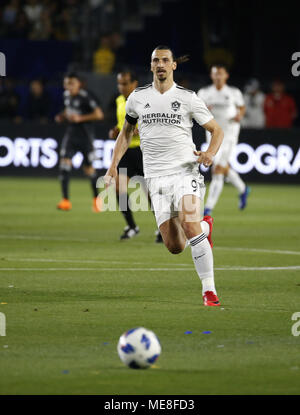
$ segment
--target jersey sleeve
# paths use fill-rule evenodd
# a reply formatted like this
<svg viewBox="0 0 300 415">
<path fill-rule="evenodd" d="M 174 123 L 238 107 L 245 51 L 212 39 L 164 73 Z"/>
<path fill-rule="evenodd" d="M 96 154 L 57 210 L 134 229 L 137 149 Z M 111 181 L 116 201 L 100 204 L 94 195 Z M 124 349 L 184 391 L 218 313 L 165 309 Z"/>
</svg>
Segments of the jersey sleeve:
<svg viewBox="0 0 300 415">
<path fill-rule="evenodd" d="M 191 114 L 192 118 L 196 120 L 196 122 L 200 125 L 202 125 L 208 122 L 213 119 L 213 115 L 212 114 L 208 109 L 202 98 L 196 95 L 196 93 L 193 93 L 191 103 Z"/>
<path fill-rule="evenodd" d="M 129 124 L 136 125 L 137 121 L 137 120 L 139 117 L 136 111 L 136 107 L 135 103 L 134 92 L 130 94 L 126 102 L 126 108 L 125 106 L 126 112 L 126 119 Z"/>
<path fill-rule="evenodd" d="M 244 106 L 245 104 L 244 98 L 242 92 L 238 89 L 236 88 L 234 91 L 234 93 L 235 105 L 239 107 Z"/>
<path fill-rule="evenodd" d="M 204 94 L 205 96 L 204 91 L 204 89 L 202 88 L 200 88 L 197 93 L 197 96 L 203 100 L 204 102 L 205 100 Z"/>
<path fill-rule="evenodd" d="M 88 92 L 86 97 L 86 101 L 88 105 L 92 111 L 95 110 L 96 107 L 100 107 L 100 105 L 98 99 L 89 92 Z"/>
</svg>

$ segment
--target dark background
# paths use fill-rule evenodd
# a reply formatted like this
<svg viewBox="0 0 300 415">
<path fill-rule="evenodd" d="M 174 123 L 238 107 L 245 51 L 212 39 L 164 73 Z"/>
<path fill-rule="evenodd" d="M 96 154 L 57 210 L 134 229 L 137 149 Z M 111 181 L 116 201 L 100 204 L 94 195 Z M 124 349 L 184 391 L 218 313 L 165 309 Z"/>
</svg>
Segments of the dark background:
<svg viewBox="0 0 300 415">
<path fill-rule="evenodd" d="M 290 144 L 296 153 L 300 140 L 300 77 L 294 77 L 291 72 L 293 52 L 300 51 L 300 38 L 298 4 L 292 1 L 280 2 L 269 1 L 207 0 L 101 0 L 92 2 L 75 0 L 16 0 L 18 7 L 17 19 L 22 14 L 25 6 L 31 2 L 43 5 L 48 14 L 47 21 L 51 26 L 49 33 L 41 29 L 38 36 L 29 24 L 21 30 L 16 30 L 17 24 L 9 25 L 3 23 L 5 8 L 12 0 L 0 0 L 0 51 L 6 55 L 6 77 L 0 77 L 0 86 L 11 78 L 18 98 L 17 114 L 19 119 L 3 117 L 0 110 L 0 136 L 8 136 L 13 140 L 17 137 L 44 137 L 52 136 L 60 142 L 65 127 L 54 125 L 54 116 L 63 109 L 62 92 L 62 81 L 65 71 L 74 69 L 84 76 L 87 87 L 96 94 L 105 113 L 105 123 L 98 125 L 97 130 L 102 139 L 107 139 L 109 130 L 115 123 L 114 99 L 117 93 L 116 74 L 124 66 L 136 69 L 141 84 L 151 81 L 150 56 L 153 48 L 160 44 L 166 44 L 173 48 L 176 55 L 190 54 L 190 61 L 179 66 L 175 74 L 176 82 L 195 90 L 209 83 L 208 68 L 214 62 L 221 61 L 228 64 L 231 76 L 229 82 L 243 90 L 248 79 L 254 77 L 259 80 L 263 92 L 268 93 L 273 80 L 278 77 L 285 83 L 287 92 L 295 98 L 298 108 L 298 114 L 292 129 L 271 132 L 267 129 L 250 132 L 242 129 L 240 140 L 256 146 L 260 143 Z M 43 79 L 45 90 L 51 101 L 47 118 L 41 123 L 28 117 L 28 99 L 31 80 Z M 103 37 L 116 35 L 117 41 L 113 50 L 116 57 L 115 65 L 109 74 L 96 74 L 93 64 L 93 56 Z M 279 180 L 299 182 L 299 174 L 295 177 L 280 175 L 262 176 L 253 172 L 249 179 L 266 181 Z M 44 174 L 47 172 L 37 169 L 11 168 L 0 168 L 0 174 Z M 197 137 L 203 136 L 203 132 L 198 132 Z M 46 174 L 57 174 L 53 171 Z"/>
<path fill-rule="evenodd" d="M 66 70 L 72 68 L 85 72 L 88 80 L 93 71 L 93 54 L 98 47 L 101 37 L 116 32 L 120 37 L 122 42 L 115 48 L 116 60 L 113 74 L 126 65 L 136 69 L 142 82 L 149 77 L 150 56 L 153 48 L 159 44 L 167 44 L 173 48 L 176 55 L 190 54 L 190 61 L 177 68 L 177 81 L 185 80 L 195 89 L 209 83 L 208 71 L 209 65 L 215 61 L 224 61 L 229 64 L 231 75 L 230 83 L 242 89 L 249 78 L 256 77 L 261 83 L 262 91 L 269 92 L 272 79 L 280 77 L 286 84 L 287 91 L 293 94 L 300 108 L 300 81 L 291 74 L 292 56 L 295 51 L 300 51 L 299 15 L 297 2 L 289 1 L 283 2 L 259 1 L 217 0 L 212 2 L 208 0 L 102 0 L 101 6 L 91 8 L 89 1 L 69 0 L 53 1 L 41 0 L 40 3 L 58 4 L 51 17 L 54 29 L 48 38 L 41 40 L 14 34 L 4 30 L 2 25 L 0 32 L 0 50 L 7 56 L 7 76 L 16 79 L 17 89 L 21 96 L 20 109 L 21 116 L 26 116 L 26 97 L 30 80 L 38 77 L 46 80 L 46 86 L 55 103 L 51 111 L 52 118 L 62 104 L 61 95 L 62 90 L 61 85 L 63 75 Z M 71 10 L 74 15 L 74 26 L 76 32 L 72 37 L 57 35 L 61 22 L 61 14 L 65 10 Z M 5 6 L 9 1 L 1 0 L 0 18 Z M 110 89 L 111 100 L 117 92 L 116 87 Z M 159 6 L 156 13 L 154 6 L 146 8 L 148 4 L 155 4 Z M 95 91 L 101 101 L 102 91 Z M 105 108 L 110 104 L 105 98 L 103 104 Z M 21 9 L 27 2 L 20 0 Z M 300 125 L 299 115 L 294 125 Z"/>
<path fill-rule="evenodd" d="M 74 2 L 80 5 L 80 10 L 89 10 L 83 22 L 77 22 L 79 27 L 89 24 L 90 30 L 84 35 L 79 31 L 78 39 L 68 41 L 56 40 L 54 35 L 46 40 L 30 40 L 18 37 L 13 37 L 3 30 L 0 39 L 0 50 L 7 55 L 7 75 L 25 79 L 39 75 L 54 79 L 60 76 L 70 63 L 76 63 L 84 69 L 91 69 L 91 55 L 102 34 L 118 30 L 124 37 L 124 44 L 119 50 L 119 62 L 147 69 L 153 48 L 159 44 L 166 44 L 172 47 L 177 55 L 189 53 L 192 60 L 181 67 L 181 72 L 206 75 L 207 71 L 204 55 L 207 48 L 223 48 L 230 51 L 233 57 L 231 69 L 233 77 L 239 78 L 256 76 L 267 81 L 274 76 L 279 76 L 290 82 L 294 81 L 290 70 L 292 53 L 300 49 L 299 20 L 299 7 L 297 2 L 289 1 L 284 2 L 258 1 L 218 0 L 214 1 L 202 0 L 196 1 L 190 0 L 162 1 L 160 15 L 144 16 L 142 30 L 126 30 L 122 27 L 126 21 L 137 13 L 139 2 L 134 0 L 115 0 L 107 3 L 114 3 L 113 19 L 102 28 L 94 14 L 101 13 L 89 8 L 88 1 Z M 7 1 L 2 0 L 0 4 L 5 5 Z M 69 1 L 59 1 L 61 5 Z M 132 7 L 124 7 L 127 3 Z"/>
</svg>

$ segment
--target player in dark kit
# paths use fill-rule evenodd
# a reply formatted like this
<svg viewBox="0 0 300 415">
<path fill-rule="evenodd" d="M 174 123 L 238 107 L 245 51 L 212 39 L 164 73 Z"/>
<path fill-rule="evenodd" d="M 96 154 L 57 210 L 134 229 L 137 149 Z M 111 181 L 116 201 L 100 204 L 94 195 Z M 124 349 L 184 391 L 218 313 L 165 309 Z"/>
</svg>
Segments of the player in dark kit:
<svg viewBox="0 0 300 415">
<path fill-rule="evenodd" d="M 94 158 L 94 149 L 93 145 L 94 135 L 94 121 L 101 120 L 105 117 L 97 101 L 91 93 L 82 88 L 82 82 L 79 76 L 75 73 L 68 73 L 64 78 L 64 103 L 65 109 L 54 118 L 56 122 L 68 121 L 68 126 L 63 139 L 60 151 L 59 176 L 61 183 L 63 198 L 57 206 L 58 209 L 67 211 L 72 209 L 72 205 L 69 199 L 69 178 L 72 167 L 72 157 L 78 152 L 83 153 L 83 171 L 89 178 L 91 182 L 93 194 L 93 211 L 99 212 L 101 208 L 97 204 L 98 191 L 96 186 L 97 178 L 96 172 L 92 165 Z"/>
</svg>

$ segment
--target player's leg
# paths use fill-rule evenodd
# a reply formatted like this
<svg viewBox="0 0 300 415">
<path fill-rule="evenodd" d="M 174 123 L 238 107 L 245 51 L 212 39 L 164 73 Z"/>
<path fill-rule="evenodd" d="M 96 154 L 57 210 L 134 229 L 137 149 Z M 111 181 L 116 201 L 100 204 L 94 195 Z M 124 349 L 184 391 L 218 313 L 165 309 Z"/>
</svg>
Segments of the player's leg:
<svg viewBox="0 0 300 415">
<path fill-rule="evenodd" d="M 120 237 L 121 240 L 129 239 L 135 236 L 139 233 L 139 227 L 136 225 L 131 208 L 129 200 L 128 189 L 128 182 L 131 177 L 135 176 L 134 159 L 135 157 L 133 149 L 131 148 L 126 151 L 126 152 L 120 161 L 118 168 L 118 178 L 116 182 L 116 196 L 119 207 L 119 209 L 123 216 L 126 223 L 126 225 Z"/>
<path fill-rule="evenodd" d="M 58 203 L 57 207 L 58 209 L 68 211 L 66 210 L 71 210 L 72 206 L 70 201 L 69 198 L 69 184 L 70 174 L 72 167 L 72 162 L 70 158 L 61 158 L 59 164 L 59 178 L 61 185 L 62 196 L 62 200 Z"/>
<path fill-rule="evenodd" d="M 136 223 L 132 212 L 129 200 L 128 189 L 128 183 L 130 179 L 138 174 L 136 170 L 136 159 L 139 155 L 140 150 L 138 146 L 137 148 L 129 148 L 124 155 L 120 161 L 118 168 L 119 176 L 116 185 L 116 195 L 120 210 L 125 220 L 126 224 L 123 233 L 120 238 L 122 240 L 131 238 L 139 233 L 139 228 Z"/>
<path fill-rule="evenodd" d="M 178 254 L 182 252 L 185 248 L 187 244 L 187 239 L 179 221 L 178 217 L 172 217 L 162 223 L 159 227 L 160 233 L 162 237 L 164 243 L 168 250 L 173 254 Z"/>
<path fill-rule="evenodd" d="M 238 191 L 239 194 L 245 193 L 244 192 L 246 188 L 246 185 L 239 175 L 232 167 L 228 166 L 228 172 L 226 176 L 227 180 L 227 182 L 231 183 Z"/>
<path fill-rule="evenodd" d="M 192 194 L 188 194 L 183 196 L 180 201 L 179 214 L 179 221 L 185 236 L 188 240 L 191 247 L 191 251 L 195 267 L 198 275 L 202 283 L 202 292 L 204 303 L 204 305 L 212 306 L 216 306 L 220 305 L 215 286 L 214 278 L 213 259 L 212 249 L 207 237 L 207 234 L 204 230 L 204 224 L 201 220 L 201 204 L 203 203 L 199 197 Z"/>
<path fill-rule="evenodd" d="M 96 171 L 92 165 L 89 161 L 84 161 L 85 163 L 87 162 L 88 164 L 83 164 L 83 170 L 85 175 L 89 178 L 93 195 L 92 210 L 97 213 L 97 212 L 101 212 L 102 206 L 102 201 L 99 195 L 98 194 L 97 183 L 98 175 Z"/>
<path fill-rule="evenodd" d="M 163 243 L 172 254 L 179 254 L 189 245 L 189 241 L 182 227 L 180 220 L 178 216 L 174 216 L 160 224 L 159 228 Z M 211 238 L 212 224 L 211 220 L 207 218 L 203 218 L 200 222 L 201 229 L 207 238 Z"/>
<path fill-rule="evenodd" d="M 163 241 L 170 253 L 177 254 L 183 251 L 186 246 L 186 238 L 178 220 L 178 213 L 174 211 L 172 199 L 173 199 L 174 183 L 178 182 L 180 174 L 163 177 L 148 178 L 144 180 L 147 188 L 147 192 L 150 196 L 151 202 L 151 207 L 155 215 L 156 222 L 160 232 Z"/>
<path fill-rule="evenodd" d="M 144 177 L 143 165 L 143 162 L 142 153 L 139 147 L 138 146 L 136 150 L 135 165 L 135 169 L 136 175 Z M 142 186 L 148 199 L 148 204 L 155 217 L 154 210 L 152 207 L 152 204 L 150 194 L 148 191 L 144 178 L 141 182 L 141 186 Z M 158 243 L 162 243 L 163 241 L 159 228 L 157 228 L 155 232 L 155 242 Z"/>
<path fill-rule="evenodd" d="M 96 184 L 97 184 L 97 175 L 96 171 L 93 167 L 92 165 L 83 165 L 83 169 L 84 173 L 90 180 L 93 197 L 95 198 L 98 196 L 98 192 Z"/>
<path fill-rule="evenodd" d="M 69 178 L 70 172 L 72 168 L 72 163 L 71 159 L 67 158 L 61 158 L 60 161 L 59 166 L 60 174 L 59 179 L 60 177 L 61 185 L 62 195 L 64 199 L 69 199 Z"/>
<path fill-rule="evenodd" d="M 205 215 L 210 215 L 216 204 L 222 192 L 224 184 L 224 177 L 227 173 L 228 169 L 218 164 L 213 167 L 212 175 L 212 179 L 210 184 L 209 189 L 207 200 L 205 205 L 204 214 Z"/>
<path fill-rule="evenodd" d="M 226 181 L 230 183 L 237 189 L 239 197 L 239 206 L 240 210 L 245 208 L 247 204 L 247 200 L 250 190 L 250 189 L 241 178 L 237 172 L 230 166 L 228 166 L 228 172 L 226 176 Z"/>
<path fill-rule="evenodd" d="M 74 143 L 71 138 L 67 133 L 63 138 L 60 150 L 59 173 L 58 177 L 61 185 L 62 199 L 57 205 L 57 208 L 61 210 L 70 210 L 72 206 L 69 197 L 69 186 L 70 174 L 72 167 L 72 163 L 71 159 L 75 153 L 74 147 Z"/>
<path fill-rule="evenodd" d="M 60 151 L 59 172 L 59 178 L 61 185 L 62 196 L 62 200 L 57 204 L 57 208 L 61 210 L 65 210 L 66 211 L 71 210 L 72 206 L 69 197 L 69 186 L 70 174 L 72 167 L 72 162 L 71 160 L 74 154 L 75 154 L 73 146 L 73 142 L 70 136 L 66 134 L 63 139 Z"/>
<path fill-rule="evenodd" d="M 228 170 L 226 176 L 226 182 L 228 182 L 232 184 L 237 190 L 239 195 L 239 208 L 243 210 L 246 206 L 247 202 L 247 198 L 250 191 L 249 187 L 247 186 L 246 185 L 237 172 L 230 166 L 230 162 L 238 141 L 238 136 L 236 136 L 229 140 L 228 149 L 228 156 L 227 154 L 228 161 L 228 165 L 227 163 Z"/>
<path fill-rule="evenodd" d="M 155 232 L 155 242 L 158 243 L 162 243 L 163 241 L 162 235 L 159 228 L 157 228 Z M 153 214 L 155 218 L 155 214 L 153 208 L 152 210 L 152 205 L 151 198 L 148 192 L 147 194 L 148 198 L 148 202 L 151 210 L 153 213 Z"/>
<path fill-rule="evenodd" d="M 162 239 L 162 241 L 170 252 L 173 254 L 178 254 L 182 252 L 189 244 L 189 242 L 184 232 L 179 220 L 178 215 L 162 223 L 159 227 L 160 232 Z M 212 227 L 208 218 L 203 219 L 200 224 L 203 232 L 207 238 L 211 236 L 211 231 Z"/>
<path fill-rule="evenodd" d="M 77 149 L 82 152 L 83 156 L 83 162 L 82 166 L 84 173 L 88 178 L 90 182 L 93 197 L 92 204 L 92 210 L 97 213 L 97 212 L 101 212 L 102 206 L 102 201 L 98 193 L 97 185 L 98 175 L 95 169 L 92 164 L 95 159 L 95 154 L 93 142 L 92 138 L 91 138 L 83 143 L 80 143 L 80 148 Z"/>
<path fill-rule="evenodd" d="M 119 207 L 119 209 L 123 216 L 127 225 L 125 227 L 123 233 L 120 237 L 121 240 L 129 239 L 135 236 L 139 233 L 139 228 L 136 224 L 133 215 L 130 205 L 129 201 L 128 190 L 128 186 L 129 176 L 123 173 L 128 172 L 131 176 L 130 170 L 126 169 L 123 162 L 121 167 L 118 168 L 119 172 L 118 178 L 116 182 L 116 195 Z"/>
<path fill-rule="evenodd" d="M 169 251 L 174 254 L 178 254 L 184 250 L 189 243 L 178 218 L 178 205 L 182 195 L 185 191 L 184 184 L 180 187 L 177 199 L 174 194 L 180 185 L 180 181 L 182 177 L 180 173 L 175 175 L 146 179 L 147 188 L 151 198 L 152 205 L 155 215 L 156 221 L 162 237 L 163 242 Z M 200 221 L 203 228 L 203 231 L 207 237 L 210 237 L 212 224 L 208 217 Z M 191 186 L 191 181 L 196 182 L 196 178 L 200 183 L 199 170 L 196 176 L 191 178 L 192 180 L 188 179 L 189 191 L 193 192 L 193 188 Z M 203 197 L 205 192 L 205 185 L 201 190 Z M 200 196 L 200 185 L 198 188 Z M 203 178 L 202 179 L 203 186 L 204 185 Z M 176 203 L 177 208 L 174 207 Z"/>
<path fill-rule="evenodd" d="M 212 175 L 211 182 L 209 187 L 208 196 L 205 204 L 204 215 L 211 215 L 212 211 L 217 203 L 220 196 L 222 192 L 224 184 L 224 177 L 227 175 L 229 167 L 228 165 L 230 154 L 231 156 L 232 145 L 230 141 L 226 139 L 222 144 L 217 154 L 214 159 L 212 170 Z"/>
</svg>

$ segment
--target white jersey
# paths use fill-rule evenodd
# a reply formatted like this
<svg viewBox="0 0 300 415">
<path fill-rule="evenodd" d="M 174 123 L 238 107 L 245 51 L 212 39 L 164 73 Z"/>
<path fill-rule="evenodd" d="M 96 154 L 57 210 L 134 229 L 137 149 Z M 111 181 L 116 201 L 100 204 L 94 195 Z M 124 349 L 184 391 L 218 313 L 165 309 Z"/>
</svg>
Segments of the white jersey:
<svg viewBox="0 0 300 415">
<path fill-rule="evenodd" d="M 193 153 L 196 148 L 193 142 L 192 135 L 193 118 L 201 125 L 210 121 L 213 117 L 201 98 L 198 97 L 194 91 L 188 90 L 174 83 L 170 89 L 162 94 L 156 89 L 153 83 L 142 87 L 138 88 L 130 94 L 127 100 L 126 107 L 126 117 L 131 117 L 131 123 L 134 124 L 138 119 L 138 126 L 141 143 L 141 149 L 143 153 L 144 174 L 145 178 L 156 177 L 173 174 L 189 163 L 196 163 L 197 157 Z"/>
<path fill-rule="evenodd" d="M 206 87 L 199 90 L 197 96 L 201 97 L 212 113 L 217 122 L 222 128 L 224 132 L 224 140 L 236 140 L 240 130 L 240 123 L 233 120 L 237 113 L 237 107 L 244 106 L 244 100 L 241 91 L 237 88 L 225 85 L 219 91 L 214 84 Z M 207 134 L 208 138 L 211 135 Z"/>
</svg>

